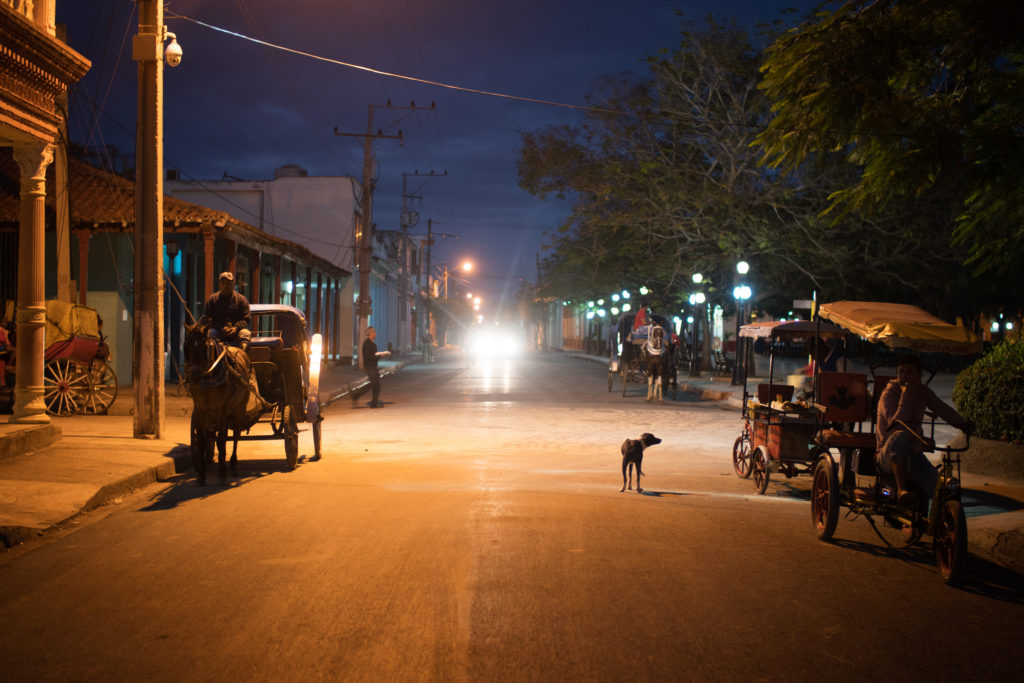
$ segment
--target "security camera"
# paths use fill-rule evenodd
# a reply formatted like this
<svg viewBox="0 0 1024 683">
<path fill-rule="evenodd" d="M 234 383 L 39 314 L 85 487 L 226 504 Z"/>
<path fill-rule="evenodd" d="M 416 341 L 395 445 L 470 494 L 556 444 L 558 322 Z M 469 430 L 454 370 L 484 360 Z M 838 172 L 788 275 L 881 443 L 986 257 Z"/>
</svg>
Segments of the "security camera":
<svg viewBox="0 0 1024 683">
<path fill-rule="evenodd" d="M 169 67 L 177 67 L 181 62 L 183 52 L 181 46 L 177 43 L 175 34 L 171 33 L 167 33 L 167 37 L 172 41 L 165 47 L 165 60 Z"/>
</svg>

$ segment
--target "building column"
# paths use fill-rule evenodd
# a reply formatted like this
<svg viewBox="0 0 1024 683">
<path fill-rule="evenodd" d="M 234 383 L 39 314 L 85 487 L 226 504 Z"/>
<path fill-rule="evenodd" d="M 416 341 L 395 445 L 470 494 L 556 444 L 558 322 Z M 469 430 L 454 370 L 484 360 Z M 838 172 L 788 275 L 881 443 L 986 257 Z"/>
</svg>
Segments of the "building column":
<svg viewBox="0 0 1024 683">
<path fill-rule="evenodd" d="M 292 285 L 289 304 L 294 307 L 296 307 L 297 297 L 297 289 L 298 267 L 296 262 L 292 261 L 290 265 L 291 271 L 291 279 Z"/>
<path fill-rule="evenodd" d="M 75 234 L 77 239 L 79 256 L 78 283 L 79 294 L 78 299 L 80 305 L 87 305 L 88 291 L 88 267 L 89 241 L 91 237 L 91 231 L 87 229 L 76 229 Z"/>
<path fill-rule="evenodd" d="M 215 233 L 211 230 L 209 231 L 203 231 L 202 235 L 204 244 L 204 275 L 205 281 L 203 290 L 204 292 L 204 302 L 212 296 L 214 292 L 215 273 L 214 270 L 214 255 Z"/>
<path fill-rule="evenodd" d="M 271 303 L 277 304 L 281 304 L 281 273 L 282 257 L 279 255 L 274 255 L 273 258 L 274 282 L 274 291 L 273 298 Z"/>
<path fill-rule="evenodd" d="M 46 309 L 45 304 L 45 173 L 54 156 L 54 145 L 40 142 L 14 146 L 13 155 L 20 169 L 20 197 L 17 311 L 16 318 L 17 341 L 15 398 L 11 423 L 48 424 L 50 419 L 46 412 L 43 381 Z"/>
</svg>

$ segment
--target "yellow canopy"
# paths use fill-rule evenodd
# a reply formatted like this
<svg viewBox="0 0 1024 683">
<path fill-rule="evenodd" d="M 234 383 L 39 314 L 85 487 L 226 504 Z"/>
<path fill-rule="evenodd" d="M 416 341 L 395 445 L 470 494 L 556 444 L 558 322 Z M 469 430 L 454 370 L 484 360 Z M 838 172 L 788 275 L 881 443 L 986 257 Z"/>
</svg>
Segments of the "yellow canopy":
<svg viewBox="0 0 1024 683">
<path fill-rule="evenodd" d="M 872 342 L 880 342 L 892 348 L 904 348 L 921 352 L 944 352 L 964 355 L 982 352 L 982 341 L 976 334 L 964 327 L 950 324 L 913 305 L 876 302 L 841 301 L 821 305 L 818 315 Z"/>
<path fill-rule="evenodd" d="M 46 305 L 46 316 L 45 343 L 47 347 L 55 343 L 68 340 L 74 337 L 79 337 L 99 341 L 100 337 L 97 311 L 89 307 L 56 300 L 47 300 Z"/>
</svg>

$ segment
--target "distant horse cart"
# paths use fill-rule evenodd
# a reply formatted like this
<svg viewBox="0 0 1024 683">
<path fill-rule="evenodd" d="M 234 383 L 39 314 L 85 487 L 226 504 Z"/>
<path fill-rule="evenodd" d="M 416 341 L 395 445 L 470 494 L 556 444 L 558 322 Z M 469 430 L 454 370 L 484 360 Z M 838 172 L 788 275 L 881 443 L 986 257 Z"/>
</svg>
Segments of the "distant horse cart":
<svg viewBox="0 0 1024 683">
<path fill-rule="evenodd" d="M 650 317 L 650 324 L 633 329 L 635 315 L 625 315 L 621 317 L 612 333 L 611 344 L 611 355 L 608 374 L 608 391 L 612 392 L 616 376 L 622 380 L 622 396 L 626 395 L 629 382 L 648 385 L 648 401 L 653 400 L 660 402 L 664 386 L 671 387 L 674 401 L 677 389 L 677 345 L 672 341 L 671 326 L 665 317 L 653 313 Z"/>
<path fill-rule="evenodd" d="M 251 306 L 253 336 L 248 353 L 208 338 L 205 327 L 189 326 L 186 337 L 186 371 L 194 405 L 191 423 L 191 442 L 192 460 L 201 484 L 205 484 L 207 465 L 212 463 L 215 443 L 217 447 L 220 477 L 225 479 L 228 466 L 234 472 L 237 462 L 237 445 L 240 440 L 283 440 L 287 470 L 296 467 L 299 455 L 299 422 L 309 422 L 313 436 L 313 460 L 320 459 L 322 419 L 318 385 L 321 348 L 320 335 L 310 335 L 302 312 L 290 306 L 260 304 Z M 233 448 L 230 462 L 225 464 L 228 431 L 232 433 Z M 267 424 L 271 431 L 255 434 L 248 433 L 258 424 Z"/>
</svg>

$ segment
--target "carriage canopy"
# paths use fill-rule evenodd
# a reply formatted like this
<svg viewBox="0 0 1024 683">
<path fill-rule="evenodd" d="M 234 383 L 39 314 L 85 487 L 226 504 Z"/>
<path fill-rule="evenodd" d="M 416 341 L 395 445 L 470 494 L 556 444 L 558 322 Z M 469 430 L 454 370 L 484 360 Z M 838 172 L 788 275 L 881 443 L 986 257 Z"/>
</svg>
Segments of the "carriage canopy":
<svg viewBox="0 0 1024 683">
<path fill-rule="evenodd" d="M 81 338 L 99 342 L 100 338 L 99 323 L 99 317 L 96 310 L 82 305 L 56 300 L 47 300 L 46 305 L 45 343 L 47 346 L 77 338 Z"/>
<path fill-rule="evenodd" d="M 819 316 L 859 335 L 868 341 L 883 343 L 891 348 L 903 348 L 923 352 L 942 352 L 966 355 L 982 352 L 982 343 L 980 337 L 963 326 L 950 324 L 913 305 L 876 302 L 840 301 L 822 305 L 819 310 Z"/>
<path fill-rule="evenodd" d="M 843 329 L 833 324 L 824 322 L 820 323 L 813 321 L 799 320 L 797 321 L 764 321 L 752 323 L 742 326 L 740 330 L 740 336 L 746 338 L 801 338 L 819 336 L 826 338 L 840 338 L 846 333 Z"/>
</svg>

